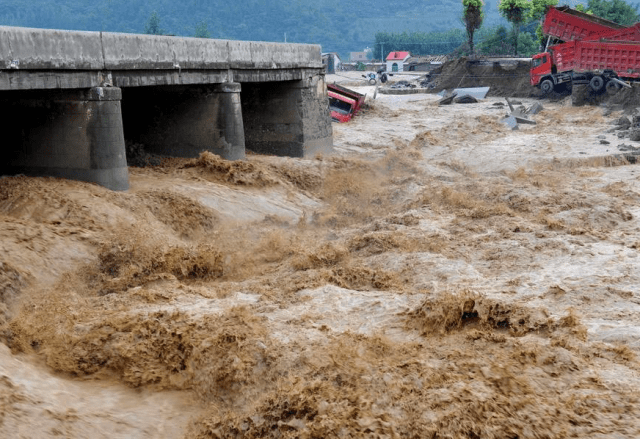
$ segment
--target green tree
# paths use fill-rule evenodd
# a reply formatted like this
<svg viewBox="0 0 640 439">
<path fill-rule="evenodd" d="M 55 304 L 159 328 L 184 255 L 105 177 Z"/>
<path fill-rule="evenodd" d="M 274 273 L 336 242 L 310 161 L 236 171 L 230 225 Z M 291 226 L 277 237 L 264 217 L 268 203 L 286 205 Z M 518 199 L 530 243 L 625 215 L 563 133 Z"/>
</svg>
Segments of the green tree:
<svg viewBox="0 0 640 439">
<path fill-rule="evenodd" d="M 604 0 L 588 0 L 587 9 L 593 13 L 593 15 L 615 22 L 621 25 L 628 26 L 640 21 L 638 13 L 638 6 L 631 6 L 623 0 L 612 0 L 608 1 Z"/>
<path fill-rule="evenodd" d="M 195 29 L 194 37 L 199 38 L 211 38 L 211 35 L 208 29 L 208 25 L 207 25 L 206 21 L 202 20 L 196 24 Z"/>
<path fill-rule="evenodd" d="M 157 12 L 153 11 L 147 22 L 145 26 L 145 34 L 158 35 L 162 35 L 166 33 L 166 31 L 160 27 L 160 18 Z"/>
<path fill-rule="evenodd" d="M 518 55 L 518 40 L 520 32 L 520 28 L 523 23 L 527 21 L 528 17 L 528 12 L 531 7 L 531 3 L 526 0 L 500 0 L 498 8 L 501 15 L 507 19 L 512 25 L 512 30 L 514 45 L 514 54 Z"/>
<path fill-rule="evenodd" d="M 491 56 L 496 55 L 505 55 L 511 53 L 513 50 L 513 45 L 509 43 L 508 32 L 504 26 L 498 26 L 493 28 L 489 29 L 489 34 L 478 45 L 478 52 L 482 54 Z"/>
<path fill-rule="evenodd" d="M 534 20 L 538 20 L 539 24 L 535 31 L 537 38 L 541 45 L 545 44 L 542 28 L 542 24 L 544 20 L 545 16 L 551 6 L 557 6 L 558 0 L 531 0 L 531 7 L 528 13 L 530 18 Z"/>
<path fill-rule="evenodd" d="M 531 0 L 530 7 L 528 11 L 528 14 L 531 19 L 538 20 L 542 21 L 544 18 L 550 7 L 558 5 L 558 0 Z"/>
<path fill-rule="evenodd" d="M 518 41 L 519 54 L 529 57 L 537 53 L 538 53 L 539 45 L 537 40 L 533 38 L 532 34 L 528 32 L 523 32 L 519 34 Z"/>
<path fill-rule="evenodd" d="M 374 56 L 381 56 L 383 60 L 390 51 L 409 51 L 413 55 L 446 54 L 451 52 L 457 48 L 467 40 L 465 33 L 462 29 L 451 29 L 445 32 L 433 32 L 393 33 L 379 32 L 375 34 Z"/>
<path fill-rule="evenodd" d="M 481 26 L 484 18 L 483 7 L 483 0 L 462 0 L 463 8 L 463 13 L 462 20 L 466 29 L 470 53 L 472 56 L 474 53 L 474 44 L 473 40 L 474 34 Z"/>
</svg>

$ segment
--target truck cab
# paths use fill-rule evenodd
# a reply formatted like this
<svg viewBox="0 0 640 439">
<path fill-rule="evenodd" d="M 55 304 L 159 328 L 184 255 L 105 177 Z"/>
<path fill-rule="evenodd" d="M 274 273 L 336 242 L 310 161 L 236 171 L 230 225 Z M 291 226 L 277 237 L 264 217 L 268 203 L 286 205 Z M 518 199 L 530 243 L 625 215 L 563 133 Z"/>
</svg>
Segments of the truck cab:
<svg viewBox="0 0 640 439">
<path fill-rule="evenodd" d="M 530 82 L 532 86 L 536 86 L 540 85 L 541 80 L 552 73 L 552 56 L 548 51 L 543 53 L 537 54 L 532 57 L 530 73 Z"/>
<path fill-rule="evenodd" d="M 327 84 L 327 88 L 329 100 L 329 104 L 332 120 L 338 122 L 342 123 L 350 121 L 353 117 L 360 109 L 364 103 L 365 99 L 365 95 L 359 93 L 336 84 Z"/>
</svg>

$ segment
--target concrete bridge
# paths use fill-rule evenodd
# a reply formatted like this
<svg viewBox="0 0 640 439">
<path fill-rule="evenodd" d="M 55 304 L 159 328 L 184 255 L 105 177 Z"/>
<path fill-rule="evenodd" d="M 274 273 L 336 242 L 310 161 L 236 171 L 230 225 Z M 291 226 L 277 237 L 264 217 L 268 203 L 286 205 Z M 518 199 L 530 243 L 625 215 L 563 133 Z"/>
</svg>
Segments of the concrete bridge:
<svg viewBox="0 0 640 439">
<path fill-rule="evenodd" d="M 194 157 L 205 149 L 230 160 L 243 159 L 246 148 L 259 153 L 304 157 L 332 150 L 332 130 L 319 46 L 142 35 L 0 27 L 0 121 L 1 127 L 0 174 L 23 173 L 34 175 L 51 175 L 94 182 L 115 190 L 128 189 L 128 174 L 124 141 L 143 144 L 148 152 L 169 156 Z"/>
</svg>

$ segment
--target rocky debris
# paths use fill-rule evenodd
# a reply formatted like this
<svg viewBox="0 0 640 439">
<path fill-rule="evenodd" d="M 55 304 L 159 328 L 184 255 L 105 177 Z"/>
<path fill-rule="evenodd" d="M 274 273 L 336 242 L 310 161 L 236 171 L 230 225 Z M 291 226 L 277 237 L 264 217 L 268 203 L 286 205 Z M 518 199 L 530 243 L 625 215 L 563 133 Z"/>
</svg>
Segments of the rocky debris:
<svg viewBox="0 0 640 439">
<path fill-rule="evenodd" d="M 159 157 L 152 154 L 146 152 L 143 144 L 138 143 L 126 142 L 125 146 L 126 148 L 126 154 L 127 162 L 128 166 L 139 167 L 158 166 L 162 164 L 162 159 Z"/>
<path fill-rule="evenodd" d="M 627 129 L 631 126 L 631 122 L 628 117 L 624 116 L 619 117 L 614 123 L 615 126 L 620 127 L 616 129 Z"/>
<path fill-rule="evenodd" d="M 625 115 L 618 118 L 613 121 L 613 127 L 606 132 L 610 133 L 615 132 L 618 139 L 628 138 L 632 141 L 640 142 L 640 115 L 637 108 L 630 113 L 631 118 Z"/>
<path fill-rule="evenodd" d="M 601 139 L 599 142 L 600 144 L 607 145 L 611 143 L 612 142 L 606 141 L 608 140 Z"/>
<path fill-rule="evenodd" d="M 606 95 L 597 94 L 592 91 L 588 84 L 574 84 L 572 88 L 571 96 L 572 104 L 575 107 L 587 105 L 596 105 L 601 104 L 604 100 Z"/>
<path fill-rule="evenodd" d="M 429 74 L 418 78 L 406 80 L 402 79 L 394 83 L 389 82 L 388 76 L 393 76 L 393 73 L 379 73 L 379 76 L 382 83 L 385 83 L 385 87 L 380 91 L 381 93 L 396 94 L 404 94 L 407 92 L 402 92 L 394 93 L 389 91 L 394 90 L 399 90 L 404 91 L 415 90 L 414 93 L 436 88 L 437 82 L 432 79 Z"/>
<path fill-rule="evenodd" d="M 624 106 L 609 103 L 605 103 L 603 107 L 602 113 L 603 117 L 607 117 L 611 115 L 614 112 L 624 110 Z"/>
<path fill-rule="evenodd" d="M 389 86 L 389 88 L 394 89 L 414 88 L 418 87 L 417 86 L 416 84 L 413 84 L 405 80 L 401 80 Z"/>
<path fill-rule="evenodd" d="M 629 131 L 629 139 L 633 141 L 640 141 L 640 129 L 634 128 Z"/>
<path fill-rule="evenodd" d="M 430 74 L 426 74 L 425 77 L 418 79 L 418 83 L 420 87 L 432 89 L 436 87 L 436 85 L 431 79 Z"/>
<path fill-rule="evenodd" d="M 454 100 L 455 103 L 463 104 L 472 103 L 477 103 L 478 99 L 470 95 L 467 94 L 459 97 L 456 97 Z"/>
<path fill-rule="evenodd" d="M 621 151 L 628 152 L 635 152 L 640 151 L 640 147 L 635 147 L 630 145 L 622 144 L 621 144 L 616 147 Z"/>
</svg>

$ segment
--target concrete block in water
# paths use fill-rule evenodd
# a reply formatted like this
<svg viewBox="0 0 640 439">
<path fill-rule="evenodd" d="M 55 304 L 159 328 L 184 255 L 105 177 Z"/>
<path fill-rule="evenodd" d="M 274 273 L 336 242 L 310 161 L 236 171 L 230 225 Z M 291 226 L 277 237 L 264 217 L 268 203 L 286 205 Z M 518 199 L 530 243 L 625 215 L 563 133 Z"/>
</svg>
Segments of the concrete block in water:
<svg viewBox="0 0 640 439">
<path fill-rule="evenodd" d="M 539 103 L 537 102 L 533 104 L 527 109 L 527 113 L 530 114 L 537 114 L 544 110 L 544 107 Z"/>
<path fill-rule="evenodd" d="M 524 115 L 515 113 L 512 113 L 511 117 L 514 117 L 519 124 L 525 124 L 536 125 L 536 122 L 528 118 Z"/>
<path fill-rule="evenodd" d="M 500 121 L 503 123 L 512 130 L 518 130 L 518 123 L 515 117 L 513 116 L 508 116 Z"/>
<path fill-rule="evenodd" d="M 444 97 L 438 101 L 438 105 L 448 105 L 452 104 L 454 99 L 457 95 L 458 94 L 454 92 L 454 93 Z"/>
</svg>

